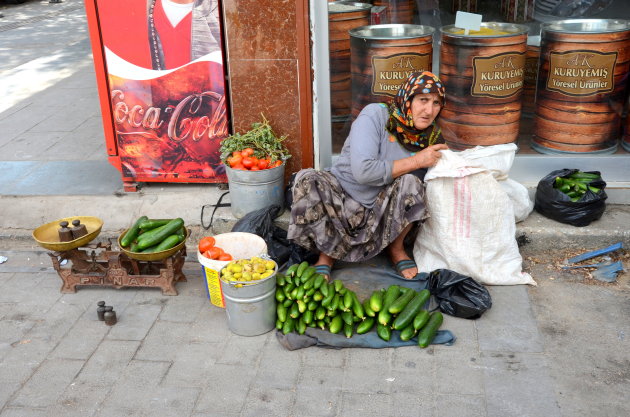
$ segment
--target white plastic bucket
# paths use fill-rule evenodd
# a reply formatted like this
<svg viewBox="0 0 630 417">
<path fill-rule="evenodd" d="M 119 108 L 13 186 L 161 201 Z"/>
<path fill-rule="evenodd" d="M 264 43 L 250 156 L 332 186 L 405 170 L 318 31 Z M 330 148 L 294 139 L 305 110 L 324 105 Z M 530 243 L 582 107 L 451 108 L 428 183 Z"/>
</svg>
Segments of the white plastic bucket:
<svg viewBox="0 0 630 417">
<path fill-rule="evenodd" d="M 251 233 L 239 232 L 231 232 L 213 236 L 215 239 L 215 246 L 220 248 L 231 255 L 234 260 L 247 259 L 256 256 L 267 254 L 267 246 L 265 241 L 259 236 Z M 207 258 L 197 250 L 198 261 L 202 266 L 202 273 L 206 281 L 207 295 L 213 305 L 223 308 L 225 308 L 225 301 L 219 278 L 219 271 L 230 261 L 220 261 Z"/>
</svg>

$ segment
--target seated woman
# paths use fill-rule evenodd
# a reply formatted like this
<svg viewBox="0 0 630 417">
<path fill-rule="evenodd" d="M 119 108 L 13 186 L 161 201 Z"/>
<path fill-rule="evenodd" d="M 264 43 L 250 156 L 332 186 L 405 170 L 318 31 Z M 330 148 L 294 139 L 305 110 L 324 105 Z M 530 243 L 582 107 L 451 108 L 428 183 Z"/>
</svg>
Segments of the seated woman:
<svg viewBox="0 0 630 417">
<path fill-rule="evenodd" d="M 425 218 L 424 189 L 423 179 L 427 168 L 435 165 L 441 156 L 440 150 L 447 149 L 435 120 L 444 103 L 445 88 L 435 75 L 427 71 L 412 73 L 401 87 L 390 104 L 374 103 L 367 105 L 352 124 L 351 131 L 335 164 L 330 170 L 320 171 L 309 169 L 302 170 L 296 175 L 293 190 L 293 200 L 288 235 L 295 243 L 319 254 L 315 269 L 329 279 L 334 261 L 359 262 L 370 259 L 386 249 L 392 264 L 405 279 L 413 279 L 418 272 L 415 262 L 409 258 L 404 247 L 404 240 L 414 224 Z"/>
</svg>

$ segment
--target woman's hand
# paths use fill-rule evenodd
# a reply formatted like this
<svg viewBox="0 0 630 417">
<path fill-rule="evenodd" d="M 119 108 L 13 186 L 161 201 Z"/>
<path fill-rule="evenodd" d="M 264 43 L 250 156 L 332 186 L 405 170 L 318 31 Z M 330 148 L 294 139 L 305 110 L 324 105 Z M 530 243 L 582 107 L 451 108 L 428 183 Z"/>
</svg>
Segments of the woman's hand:
<svg viewBox="0 0 630 417">
<path fill-rule="evenodd" d="M 435 166 L 442 155 L 440 151 L 448 149 L 447 144 L 435 144 L 437 145 L 432 145 L 413 155 L 407 158 L 394 161 L 393 168 L 392 177 L 396 178 L 402 175 L 409 173 L 418 169 L 427 168 Z"/>
</svg>

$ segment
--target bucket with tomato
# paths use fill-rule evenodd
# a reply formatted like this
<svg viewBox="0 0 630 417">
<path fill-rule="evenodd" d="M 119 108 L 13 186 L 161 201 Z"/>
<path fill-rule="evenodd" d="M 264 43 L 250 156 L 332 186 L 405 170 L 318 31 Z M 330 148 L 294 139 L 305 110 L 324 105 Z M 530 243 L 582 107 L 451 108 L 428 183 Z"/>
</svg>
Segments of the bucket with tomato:
<svg viewBox="0 0 630 417">
<path fill-rule="evenodd" d="M 248 259 L 253 257 L 267 254 L 267 246 L 265 242 L 261 237 L 251 233 L 239 232 L 232 232 L 211 236 L 204 237 L 199 241 L 197 254 L 198 260 L 202 267 L 202 274 L 205 279 L 208 298 L 212 304 L 218 307 L 225 308 L 225 302 L 219 276 L 220 270 L 224 267 L 232 260 Z"/>
<path fill-rule="evenodd" d="M 250 212 L 272 205 L 283 207 L 284 197 L 284 184 L 285 162 L 291 155 L 283 142 L 287 136 L 277 136 L 273 131 L 269 123 L 263 116 L 263 121 L 252 125 L 252 129 L 242 134 L 237 133 L 224 139 L 221 144 L 221 158 L 226 167 L 230 196 L 232 213 L 237 219 Z"/>
</svg>

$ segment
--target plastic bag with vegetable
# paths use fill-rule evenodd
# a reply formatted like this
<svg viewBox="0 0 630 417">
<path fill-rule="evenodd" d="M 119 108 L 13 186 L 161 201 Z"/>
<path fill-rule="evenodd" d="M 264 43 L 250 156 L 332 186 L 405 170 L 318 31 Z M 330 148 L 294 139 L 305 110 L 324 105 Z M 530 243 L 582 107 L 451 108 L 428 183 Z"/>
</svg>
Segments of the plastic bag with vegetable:
<svg viewBox="0 0 630 417">
<path fill-rule="evenodd" d="M 447 269 L 440 269 L 430 272 L 428 280 L 428 288 L 437 301 L 440 309 L 444 313 L 452 316 L 470 319 L 477 319 L 487 310 L 491 308 L 492 304 L 491 296 L 485 287 L 472 278 Z"/>
<path fill-rule="evenodd" d="M 540 180 L 536 190 L 535 199 L 535 210 L 547 217 L 556 221 L 580 227 L 587 226 L 593 221 L 599 219 L 605 210 L 605 203 L 607 196 L 605 192 L 606 182 L 602 179 L 599 171 L 582 172 L 577 169 L 565 169 L 553 171 Z"/>
</svg>

